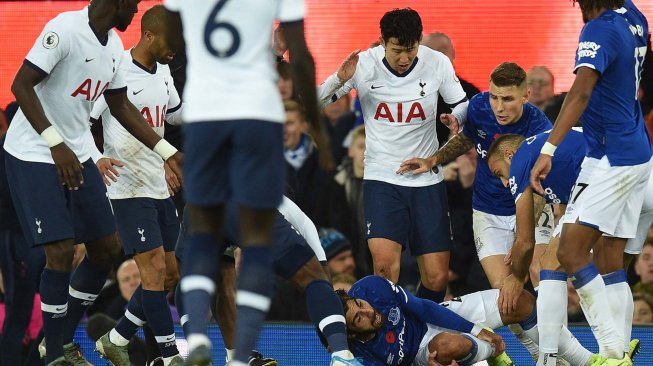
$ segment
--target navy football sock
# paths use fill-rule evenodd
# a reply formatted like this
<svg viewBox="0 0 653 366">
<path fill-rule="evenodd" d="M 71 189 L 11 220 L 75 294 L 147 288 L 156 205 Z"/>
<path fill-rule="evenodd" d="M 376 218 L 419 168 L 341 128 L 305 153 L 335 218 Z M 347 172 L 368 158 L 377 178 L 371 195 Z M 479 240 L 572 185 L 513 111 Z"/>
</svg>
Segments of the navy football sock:
<svg viewBox="0 0 653 366">
<path fill-rule="evenodd" d="M 41 297 L 41 305 L 43 321 L 43 332 L 45 337 L 47 353 L 46 356 L 46 364 L 55 360 L 63 355 L 63 329 L 66 321 L 68 293 L 67 289 L 69 284 L 70 272 L 63 272 L 45 268 L 41 277 L 39 292 Z"/>
<path fill-rule="evenodd" d="M 267 246 L 249 246 L 242 249 L 242 260 L 240 274 L 238 280 L 238 290 L 236 300 L 237 309 L 236 338 L 236 353 L 234 360 L 247 364 L 251 350 L 255 348 L 260 326 L 264 320 L 270 305 L 272 274 L 270 251 Z"/>
<path fill-rule="evenodd" d="M 219 260 L 220 248 L 211 235 L 203 233 L 189 235 L 191 236 L 186 239 L 190 241 L 187 246 L 184 256 L 185 262 L 183 269 L 184 274 L 180 283 L 180 287 L 182 291 L 183 307 L 188 317 L 188 321 L 186 327 L 188 330 L 187 337 L 193 334 L 200 334 L 206 336 L 208 323 L 207 318 L 208 311 L 215 291 L 215 284 L 214 280 L 219 266 Z"/>
<path fill-rule="evenodd" d="M 444 298 L 446 294 L 446 290 L 439 291 L 435 291 L 427 289 L 422 283 L 420 283 L 416 292 L 416 296 L 423 299 L 427 299 L 439 303 L 443 302 Z"/>
<path fill-rule="evenodd" d="M 88 307 L 92 305 L 105 283 L 108 275 L 109 270 L 100 269 L 92 265 L 86 256 L 74 271 L 70 279 L 69 295 L 68 300 L 68 312 L 63 332 L 63 341 L 66 345 L 72 341 L 79 322 Z"/>
<path fill-rule="evenodd" d="M 326 338 L 330 347 L 333 352 L 348 350 L 347 337 L 344 313 L 342 306 L 337 294 L 333 291 L 333 287 L 326 280 L 315 280 L 306 286 L 305 293 L 308 312 L 311 319 L 315 326 L 317 326 Z"/>
<path fill-rule="evenodd" d="M 141 285 L 139 285 L 133 294 L 127 306 L 124 316 L 120 318 L 114 329 L 125 339 L 130 340 L 137 330 L 146 323 L 146 319 L 142 304 L 142 295 L 143 291 Z"/>
<path fill-rule="evenodd" d="M 179 353 L 176 346 L 175 335 L 172 319 L 165 292 L 163 291 L 157 291 L 143 290 L 142 297 L 142 307 L 160 350 L 161 354 L 164 358 L 171 357 Z"/>
</svg>

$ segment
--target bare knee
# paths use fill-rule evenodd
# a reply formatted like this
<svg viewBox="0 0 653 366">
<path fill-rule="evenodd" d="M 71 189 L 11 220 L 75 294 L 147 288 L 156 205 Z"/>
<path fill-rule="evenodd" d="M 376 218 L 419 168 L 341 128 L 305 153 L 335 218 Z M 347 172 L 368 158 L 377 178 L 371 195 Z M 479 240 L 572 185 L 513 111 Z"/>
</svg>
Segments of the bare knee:
<svg viewBox="0 0 653 366">
<path fill-rule="evenodd" d="M 134 257 L 138 264 L 143 288 L 149 290 L 153 290 L 158 291 L 163 290 L 166 276 L 166 270 L 165 257 L 162 250 L 156 250 L 138 254 Z"/>
<path fill-rule="evenodd" d="M 72 268 L 72 263 L 74 255 L 74 246 L 72 240 L 62 241 L 48 244 L 43 247 L 46 254 L 46 268 L 63 272 L 70 272 Z"/>
<path fill-rule="evenodd" d="M 116 233 L 113 233 L 104 237 L 90 241 L 86 245 L 87 256 L 89 260 L 95 267 L 109 270 L 115 262 L 116 263 L 120 260 L 122 253 L 121 246 Z"/>
<path fill-rule="evenodd" d="M 429 349 L 432 353 L 433 350 L 437 351 L 436 359 L 440 364 L 449 365 L 454 360 L 460 360 L 467 356 L 471 350 L 472 346 L 471 341 L 463 336 L 449 333 L 440 333 L 433 338 L 429 344 Z"/>
<path fill-rule="evenodd" d="M 426 271 L 426 273 L 422 276 L 421 281 L 423 286 L 430 290 L 436 291 L 440 291 L 445 289 L 448 283 L 448 268 L 439 268 L 435 269 L 431 268 Z"/>
</svg>

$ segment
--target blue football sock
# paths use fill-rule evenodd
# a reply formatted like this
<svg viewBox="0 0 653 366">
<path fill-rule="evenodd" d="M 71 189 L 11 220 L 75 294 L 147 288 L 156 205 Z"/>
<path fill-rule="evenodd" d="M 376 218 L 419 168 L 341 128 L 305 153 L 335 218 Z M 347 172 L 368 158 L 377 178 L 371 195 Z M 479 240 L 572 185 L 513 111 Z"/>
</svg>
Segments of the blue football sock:
<svg viewBox="0 0 653 366">
<path fill-rule="evenodd" d="M 270 305 L 272 278 L 272 268 L 269 248 L 265 246 L 249 246 L 242 249 L 242 260 L 238 284 L 238 290 L 236 300 L 237 309 L 236 336 L 236 353 L 234 360 L 247 364 L 251 350 L 255 348 L 260 326 L 264 320 Z"/>
<path fill-rule="evenodd" d="M 142 295 L 142 306 L 150 327 L 154 335 L 162 356 L 165 358 L 174 356 L 179 353 L 177 349 L 173 322 L 166 296 L 165 291 L 152 291 L 144 289 Z"/>
<path fill-rule="evenodd" d="M 186 327 L 188 330 L 187 337 L 196 334 L 207 335 L 207 331 L 208 323 L 207 316 L 213 297 L 215 290 L 215 284 L 214 280 L 218 271 L 220 248 L 211 235 L 203 233 L 192 234 L 186 239 L 189 240 L 184 257 L 183 275 L 180 285 L 182 291 L 183 307 L 188 317 L 188 321 Z"/>
<path fill-rule="evenodd" d="M 143 291 L 141 285 L 139 285 L 133 294 L 127 306 L 124 316 L 120 318 L 114 329 L 124 338 L 128 340 L 131 339 L 138 329 L 146 323 L 146 319 L 142 304 L 142 295 Z"/>
<path fill-rule="evenodd" d="M 70 272 L 65 272 L 57 271 L 45 268 L 41 277 L 39 292 L 41 297 L 41 306 L 43 321 L 43 331 L 46 342 L 46 364 L 55 360 L 63 355 L 63 330 L 66 320 L 68 305 L 68 287 L 70 276 Z"/>
<path fill-rule="evenodd" d="M 68 300 L 68 312 L 63 334 L 63 341 L 66 345 L 72 341 L 79 322 L 83 316 L 87 308 L 91 306 L 104 286 L 108 275 L 109 270 L 100 269 L 92 265 L 86 256 L 74 271 L 70 279 L 69 295 Z"/>
<path fill-rule="evenodd" d="M 327 340 L 332 352 L 337 352 L 343 350 L 348 350 L 346 326 L 342 305 L 332 286 L 327 281 L 321 280 L 316 280 L 308 284 L 305 291 L 308 313 L 314 325 L 318 327 Z"/>
</svg>

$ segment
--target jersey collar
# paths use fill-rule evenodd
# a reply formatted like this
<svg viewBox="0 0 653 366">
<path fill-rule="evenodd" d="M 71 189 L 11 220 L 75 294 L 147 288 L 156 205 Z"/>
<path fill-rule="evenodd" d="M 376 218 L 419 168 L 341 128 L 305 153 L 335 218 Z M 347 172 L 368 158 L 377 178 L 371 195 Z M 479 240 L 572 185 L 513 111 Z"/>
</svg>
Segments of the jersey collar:
<svg viewBox="0 0 653 366">
<path fill-rule="evenodd" d="M 384 65 L 387 69 L 390 72 L 394 75 L 398 77 L 404 77 L 408 75 L 414 69 L 417 64 L 419 60 L 417 56 L 410 67 L 404 74 L 400 74 L 390 66 L 385 56 L 382 60 L 382 61 Z"/>
<path fill-rule="evenodd" d="M 151 69 L 149 69 L 145 66 L 140 63 L 135 59 L 132 56 L 132 61 L 136 66 L 149 73 L 150 74 L 156 74 L 157 68 L 157 64 L 155 61 L 154 67 Z"/>
</svg>

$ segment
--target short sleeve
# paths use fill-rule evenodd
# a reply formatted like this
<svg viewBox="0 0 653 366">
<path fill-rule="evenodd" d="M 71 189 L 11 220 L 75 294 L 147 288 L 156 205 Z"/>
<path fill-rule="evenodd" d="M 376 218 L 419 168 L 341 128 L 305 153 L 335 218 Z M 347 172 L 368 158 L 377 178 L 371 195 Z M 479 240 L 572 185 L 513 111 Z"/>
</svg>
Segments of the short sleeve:
<svg viewBox="0 0 653 366">
<path fill-rule="evenodd" d="M 122 49 L 120 51 L 115 62 L 116 64 L 116 71 L 110 84 L 107 90 L 110 93 L 114 93 L 128 90 L 127 89 L 126 76 L 126 72 L 125 68 L 120 65 L 124 58 Z M 120 45 L 122 48 L 122 44 L 120 41 Z"/>
<path fill-rule="evenodd" d="M 101 95 L 94 103 L 90 114 L 90 118 L 96 120 L 100 118 L 98 117 L 101 117 L 105 110 L 107 110 L 108 106 L 104 97 L 104 95 Z"/>
<path fill-rule="evenodd" d="M 601 74 L 605 71 L 618 53 L 624 51 L 619 49 L 618 45 L 615 38 L 614 27 L 607 27 L 605 22 L 598 20 L 588 22 L 581 33 L 577 53 L 576 61 L 574 71 L 583 66 L 589 67 L 595 70 Z"/>
<path fill-rule="evenodd" d="M 170 88 L 170 94 L 167 107 L 167 111 L 170 113 L 174 112 L 175 110 L 179 108 L 181 104 L 181 100 L 179 94 L 174 85 L 174 83 L 171 77 L 168 80 L 168 84 Z"/>
<path fill-rule="evenodd" d="M 530 184 L 530 171 L 532 166 L 530 156 L 527 152 L 522 150 L 521 154 L 518 149 L 512 159 L 509 175 L 509 188 L 515 202 L 516 203 L 523 192 Z"/>
<path fill-rule="evenodd" d="M 304 0 L 281 0 L 279 9 L 278 18 L 280 22 L 285 23 L 299 21 L 303 20 L 305 15 L 305 7 Z"/>
<path fill-rule="evenodd" d="M 181 0 L 164 0 L 164 7 L 170 11 L 179 12 L 181 7 Z"/>
<path fill-rule="evenodd" d="M 442 96 L 444 101 L 449 105 L 460 102 L 466 98 L 466 94 L 462 87 L 459 79 L 456 75 L 452 64 L 448 57 L 441 55 L 441 59 L 440 63 L 442 66 L 439 72 L 443 73 L 443 80 L 438 92 Z"/>
<path fill-rule="evenodd" d="M 64 59 L 70 51 L 72 34 L 62 22 L 61 18 L 57 17 L 49 21 L 44 28 L 26 57 L 26 63 L 46 75 L 51 73 L 60 60 Z"/>
</svg>

